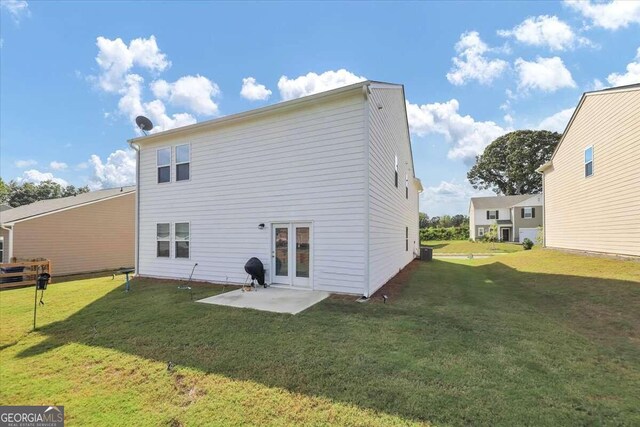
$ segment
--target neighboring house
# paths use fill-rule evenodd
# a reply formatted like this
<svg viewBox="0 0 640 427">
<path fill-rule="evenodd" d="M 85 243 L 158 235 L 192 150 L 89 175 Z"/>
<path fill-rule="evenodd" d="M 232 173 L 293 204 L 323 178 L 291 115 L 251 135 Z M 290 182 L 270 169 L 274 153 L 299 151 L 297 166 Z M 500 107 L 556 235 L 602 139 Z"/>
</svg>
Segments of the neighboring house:
<svg viewBox="0 0 640 427">
<path fill-rule="evenodd" d="M 135 187 L 126 187 L 91 192 L 69 197 L 40 201 L 0 212 L 0 226 L 2 244 L 2 262 L 9 262 L 13 256 L 21 260 L 44 258 L 51 260 L 53 276 L 109 270 L 133 266 L 134 256 Z"/>
<path fill-rule="evenodd" d="M 543 174 L 543 185 L 545 197 L 544 238 L 547 247 L 626 255 L 640 256 L 640 84 L 584 93 L 550 161 L 537 170 Z"/>
<path fill-rule="evenodd" d="M 130 144 L 138 150 L 137 272 L 139 276 L 187 279 L 196 263 L 193 279 L 214 282 L 244 283 L 247 276 L 243 268 L 249 258 L 258 257 L 265 266 L 267 283 L 293 287 L 369 296 L 417 256 L 419 251 L 418 200 L 422 187 L 415 175 L 402 85 L 366 81 L 338 89 L 131 140 Z"/>
<path fill-rule="evenodd" d="M 488 232 L 492 224 L 498 224 L 498 240 L 509 242 L 522 242 L 526 237 L 536 243 L 540 227 L 543 221 L 543 194 L 529 195 L 497 196 L 471 198 L 469 207 L 470 229 L 470 239 L 479 240 Z"/>
</svg>

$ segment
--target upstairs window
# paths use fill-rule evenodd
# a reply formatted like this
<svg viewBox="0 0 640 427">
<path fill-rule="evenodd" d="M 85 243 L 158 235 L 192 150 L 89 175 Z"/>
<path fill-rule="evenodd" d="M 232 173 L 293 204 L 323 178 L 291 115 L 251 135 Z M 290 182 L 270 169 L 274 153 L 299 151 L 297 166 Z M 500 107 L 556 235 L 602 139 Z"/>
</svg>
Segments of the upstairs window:
<svg viewBox="0 0 640 427">
<path fill-rule="evenodd" d="M 495 220 L 499 219 L 499 215 L 498 210 L 487 210 L 487 219 L 490 220 Z"/>
<path fill-rule="evenodd" d="M 593 146 L 592 146 L 585 149 L 584 156 L 584 165 L 585 177 L 588 177 L 593 175 L 593 163 L 594 157 Z"/>
<path fill-rule="evenodd" d="M 176 146 L 176 181 L 182 181 L 190 179 L 190 144 L 185 144 Z"/>
<path fill-rule="evenodd" d="M 524 207 L 521 212 L 522 218 L 528 219 L 535 218 L 535 209 L 532 207 Z"/>
<path fill-rule="evenodd" d="M 409 183 L 408 174 L 405 174 L 405 196 L 407 200 L 409 197 Z"/>
<path fill-rule="evenodd" d="M 157 183 L 167 183 L 171 181 L 171 147 L 159 149 L 157 151 Z"/>
<path fill-rule="evenodd" d="M 170 223 L 157 223 L 157 257 L 170 258 Z"/>
<path fill-rule="evenodd" d="M 395 187 L 398 188 L 398 159 L 396 154 L 395 159 Z"/>
<path fill-rule="evenodd" d="M 175 258 L 189 258 L 189 253 L 190 225 L 187 221 L 186 223 L 175 223 Z"/>
</svg>

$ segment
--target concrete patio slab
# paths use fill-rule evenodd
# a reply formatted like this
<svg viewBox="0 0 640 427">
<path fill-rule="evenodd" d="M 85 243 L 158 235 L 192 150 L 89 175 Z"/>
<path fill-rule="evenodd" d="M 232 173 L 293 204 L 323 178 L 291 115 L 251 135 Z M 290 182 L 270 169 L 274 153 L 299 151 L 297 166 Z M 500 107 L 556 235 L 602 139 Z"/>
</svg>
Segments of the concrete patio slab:
<svg viewBox="0 0 640 427">
<path fill-rule="evenodd" d="M 210 304 L 252 309 L 280 313 L 297 314 L 323 300 L 331 294 L 327 292 L 283 288 L 275 287 L 260 288 L 256 291 L 244 292 L 239 289 L 199 300 L 197 302 Z"/>
</svg>

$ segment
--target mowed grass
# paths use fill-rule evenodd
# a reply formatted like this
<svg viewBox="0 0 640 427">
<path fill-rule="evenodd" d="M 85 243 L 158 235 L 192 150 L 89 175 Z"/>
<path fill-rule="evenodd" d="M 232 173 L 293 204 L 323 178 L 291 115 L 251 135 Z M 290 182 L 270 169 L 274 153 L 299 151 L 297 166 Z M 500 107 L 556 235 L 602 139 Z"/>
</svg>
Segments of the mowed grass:
<svg viewBox="0 0 640 427">
<path fill-rule="evenodd" d="M 422 245 L 434 248 L 434 253 L 452 253 L 461 254 L 494 253 L 509 253 L 524 251 L 522 244 L 512 243 L 504 243 L 498 242 L 494 243 L 484 242 L 471 242 L 467 240 L 451 240 L 449 241 L 423 241 Z"/>
<path fill-rule="evenodd" d="M 296 316 L 285 315 L 191 303 L 187 293 L 166 282 L 136 281 L 132 293 L 124 294 L 122 283 L 105 278 L 50 285 L 45 294 L 46 306 L 39 312 L 39 331 L 29 334 L 34 289 L 0 292 L 0 404 L 64 404 L 68 425 L 396 425 L 419 424 L 448 425 L 640 425 L 640 263 L 593 258 L 537 249 L 483 260 L 434 261 L 420 264 L 398 297 L 385 304 L 375 300 L 363 305 L 344 298 L 329 299 Z M 223 291 L 221 287 L 201 284 L 195 288 L 196 299 Z M 165 367 L 169 359 L 177 365 L 171 372 Z"/>
</svg>

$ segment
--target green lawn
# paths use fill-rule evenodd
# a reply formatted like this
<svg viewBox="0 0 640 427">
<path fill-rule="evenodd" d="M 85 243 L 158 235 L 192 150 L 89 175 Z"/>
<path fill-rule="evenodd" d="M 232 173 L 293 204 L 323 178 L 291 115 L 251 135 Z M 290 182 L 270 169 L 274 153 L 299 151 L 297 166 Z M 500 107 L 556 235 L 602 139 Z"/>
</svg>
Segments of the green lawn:
<svg viewBox="0 0 640 427">
<path fill-rule="evenodd" d="M 640 425 L 640 264 L 537 250 L 475 260 L 439 260 L 420 264 L 399 295 L 383 305 L 379 300 L 363 304 L 341 298 L 329 299 L 296 316 L 277 314 L 191 303 L 187 293 L 166 282 L 138 281 L 129 295 L 122 292 L 123 284 L 108 277 L 49 285 L 39 317 L 40 330 L 28 333 L 32 319 L 33 289 L 0 291 L 0 404 L 64 404 L 68 425 L 402 425 L 416 423 L 439 425 Z M 198 298 L 221 292 L 220 286 L 200 285 L 195 292 Z M 177 364 L 171 373 L 165 368 L 169 359 Z"/>
<path fill-rule="evenodd" d="M 426 241 L 422 242 L 422 246 L 429 246 L 434 248 L 434 253 L 457 253 L 461 254 L 480 253 L 510 253 L 523 251 L 522 244 L 504 243 L 472 242 L 465 240 L 451 240 L 449 241 Z"/>
</svg>

